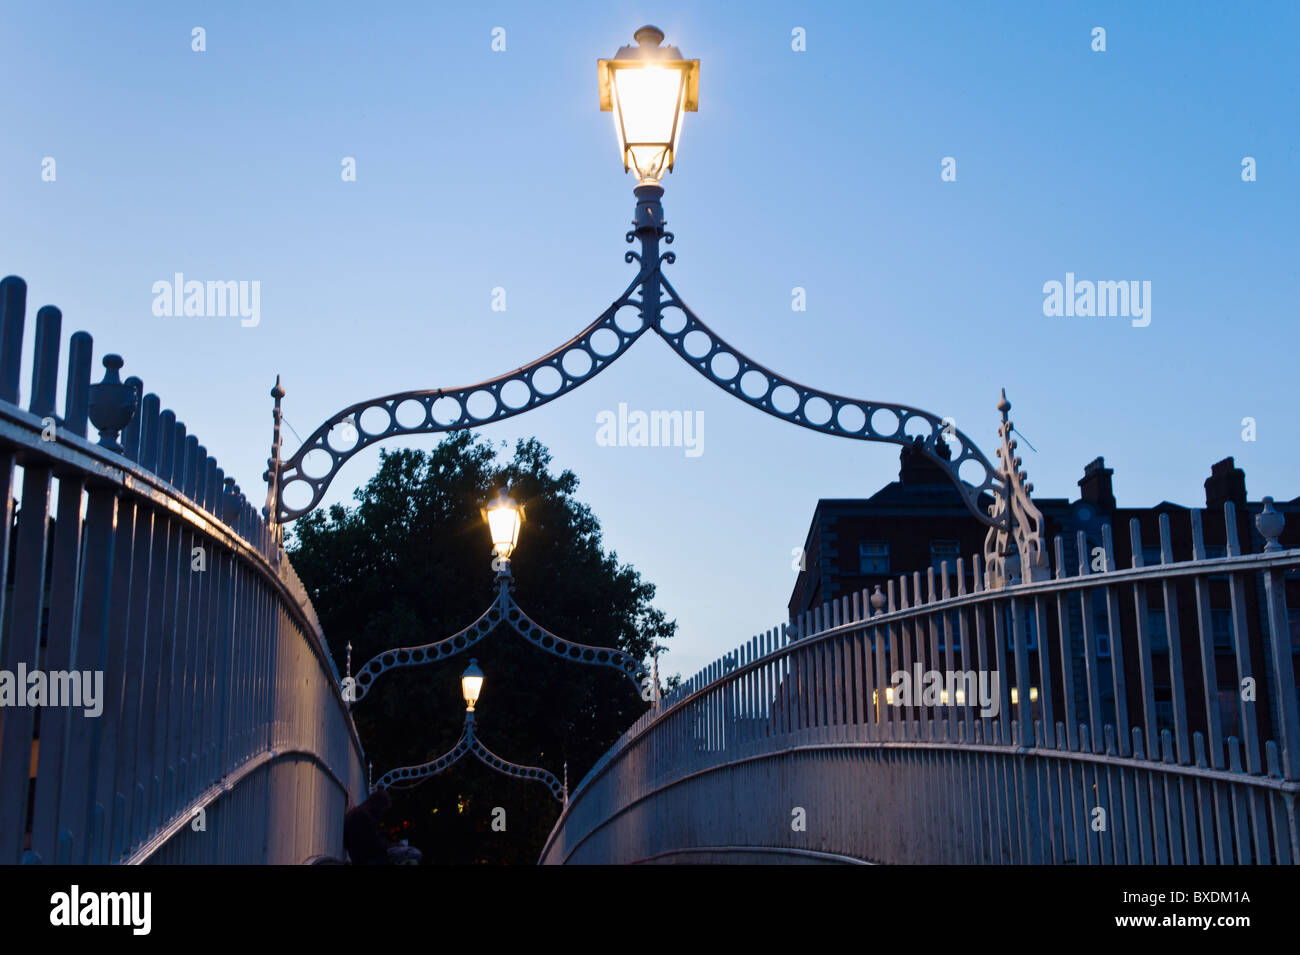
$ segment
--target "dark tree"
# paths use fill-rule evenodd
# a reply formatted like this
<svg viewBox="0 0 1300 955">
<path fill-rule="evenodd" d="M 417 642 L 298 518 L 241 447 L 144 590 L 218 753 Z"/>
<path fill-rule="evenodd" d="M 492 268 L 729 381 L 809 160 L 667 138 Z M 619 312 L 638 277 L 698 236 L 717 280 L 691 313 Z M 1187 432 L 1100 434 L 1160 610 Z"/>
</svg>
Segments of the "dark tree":
<svg viewBox="0 0 1300 955">
<path fill-rule="evenodd" d="M 341 673 L 347 641 L 353 642 L 353 671 L 384 649 L 428 643 L 460 630 L 487 608 L 495 594 L 491 544 L 479 508 L 503 486 L 527 509 L 519 545 L 511 561 L 518 602 L 535 621 L 567 640 L 621 649 L 643 660 L 676 630 L 651 603 L 656 588 L 602 547 L 599 521 L 573 495 L 579 481 L 571 471 L 551 474 L 549 451 L 534 438 L 517 443 L 512 461 L 499 461 L 490 443 L 468 431 L 454 432 L 429 453 L 406 449 L 383 454 L 378 472 L 355 494 L 357 505 L 310 513 L 294 524 L 290 555 L 318 613 Z M 567 760 L 571 789 L 646 706 L 630 680 L 611 669 L 567 662 L 537 649 L 508 628 L 499 628 L 471 649 L 446 661 L 388 671 L 351 710 L 376 778 L 394 767 L 422 763 L 451 749 L 460 735 L 465 713 L 458 678 L 473 656 L 487 675 L 476 711 L 478 735 L 499 756 L 517 763 L 540 766 L 559 776 Z M 397 790 L 385 820 L 424 852 L 426 861 L 439 864 L 534 863 L 560 809 L 542 784 L 501 776 L 468 755 L 450 770 L 410 790 Z M 505 809 L 505 832 L 491 828 L 494 807 Z"/>
</svg>

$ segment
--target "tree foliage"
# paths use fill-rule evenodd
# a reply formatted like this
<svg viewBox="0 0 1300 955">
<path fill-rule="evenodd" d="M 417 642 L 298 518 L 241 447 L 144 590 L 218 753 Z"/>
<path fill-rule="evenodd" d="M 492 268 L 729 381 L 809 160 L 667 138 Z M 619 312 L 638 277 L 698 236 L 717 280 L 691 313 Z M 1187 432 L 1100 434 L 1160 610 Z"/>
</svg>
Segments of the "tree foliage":
<svg viewBox="0 0 1300 955">
<path fill-rule="evenodd" d="M 372 656 L 390 648 L 425 644 L 455 633 L 474 621 L 495 598 L 491 545 L 479 508 L 504 486 L 526 507 L 526 518 L 511 565 L 517 601 L 534 620 L 566 640 L 620 649 L 644 661 L 677 627 L 651 604 L 656 588 L 603 547 L 599 521 L 574 495 L 579 479 L 570 471 L 552 474 L 550 452 L 536 439 L 518 441 L 511 460 L 500 460 L 490 443 L 469 431 L 449 434 L 432 452 L 405 449 L 382 454 L 379 470 L 355 495 L 356 505 L 309 513 L 294 525 L 290 556 L 314 604 L 341 673 L 346 645 L 351 640 L 354 672 Z M 473 647 L 443 662 L 390 670 L 351 708 L 376 779 L 389 769 L 433 759 L 455 746 L 465 719 L 458 678 L 473 656 L 487 675 L 476 712 L 478 736 L 496 754 L 515 763 L 540 766 L 560 777 L 567 760 L 571 788 L 646 707 L 630 680 L 610 668 L 571 663 L 537 649 L 507 628 L 499 628 Z M 398 790 L 385 821 L 435 863 L 534 863 L 559 813 L 558 805 L 540 783 L 507 778 L 467 755 L 452 769 L 411 790 Z M 491 828 L 495 807 L 505 810 L 505 832 Z"/>
</svg>

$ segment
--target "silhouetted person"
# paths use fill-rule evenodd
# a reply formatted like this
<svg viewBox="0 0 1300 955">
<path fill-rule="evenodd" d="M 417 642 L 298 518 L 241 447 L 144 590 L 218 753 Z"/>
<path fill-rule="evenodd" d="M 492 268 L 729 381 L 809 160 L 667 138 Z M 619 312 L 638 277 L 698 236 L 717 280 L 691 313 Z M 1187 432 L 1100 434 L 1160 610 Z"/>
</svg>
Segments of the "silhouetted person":
<svg viewBox="0 0 1300 955">
<path fill-rule="evenodd" d="M 354 865 L 383 865 L 388 863 L 387 854 L 389 843 L 380 829 L 380 820 L 383 814 L 391 805 L 391 798 L 384 789 L 379 789 L 345 815 L 344 830 L 344 847 Z"/>
</svg>

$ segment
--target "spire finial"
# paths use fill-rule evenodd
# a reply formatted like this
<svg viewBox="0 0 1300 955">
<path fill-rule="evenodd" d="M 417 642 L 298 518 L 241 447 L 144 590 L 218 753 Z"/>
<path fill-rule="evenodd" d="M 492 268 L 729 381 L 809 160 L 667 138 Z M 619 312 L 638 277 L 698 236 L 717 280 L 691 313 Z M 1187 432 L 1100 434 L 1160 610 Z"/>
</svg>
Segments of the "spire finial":
<svg viewBox="0 0 1300 955">
<path fill-rule="evenodd" d="M 269 394 L 274 398 L 273 415 L 273 437 L 270 456 L 267 462 L 268 466 L 264 476 L 268 486 L 266 503 L 263 509 L 263 517 L 273 528 L 276 541 L 281 542 L 283 533 L 279 523 L 279 482 L 282 463 L 281 458 L 281 426 L 283 418 L 281 403 L 286 392 L 281 383 L 280 375 L 277 374 L 275 383 Z"/>
</svg>

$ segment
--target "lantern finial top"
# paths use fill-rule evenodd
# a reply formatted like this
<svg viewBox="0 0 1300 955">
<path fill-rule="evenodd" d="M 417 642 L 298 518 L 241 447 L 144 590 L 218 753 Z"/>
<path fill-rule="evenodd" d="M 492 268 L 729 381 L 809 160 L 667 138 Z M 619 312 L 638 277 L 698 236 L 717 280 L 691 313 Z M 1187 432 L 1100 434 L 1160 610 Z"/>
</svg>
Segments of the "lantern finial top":
<svg viewBox="0 0 1300 955">
<path fill-rule="evenodd" d="M 640 46 L 644 46 L 657 47 L 665 38 L 665 34 L 657 27 L 650 25 L 646 25 L 637 30 L 634 34 L 634 38 Z"/>
</svg>

